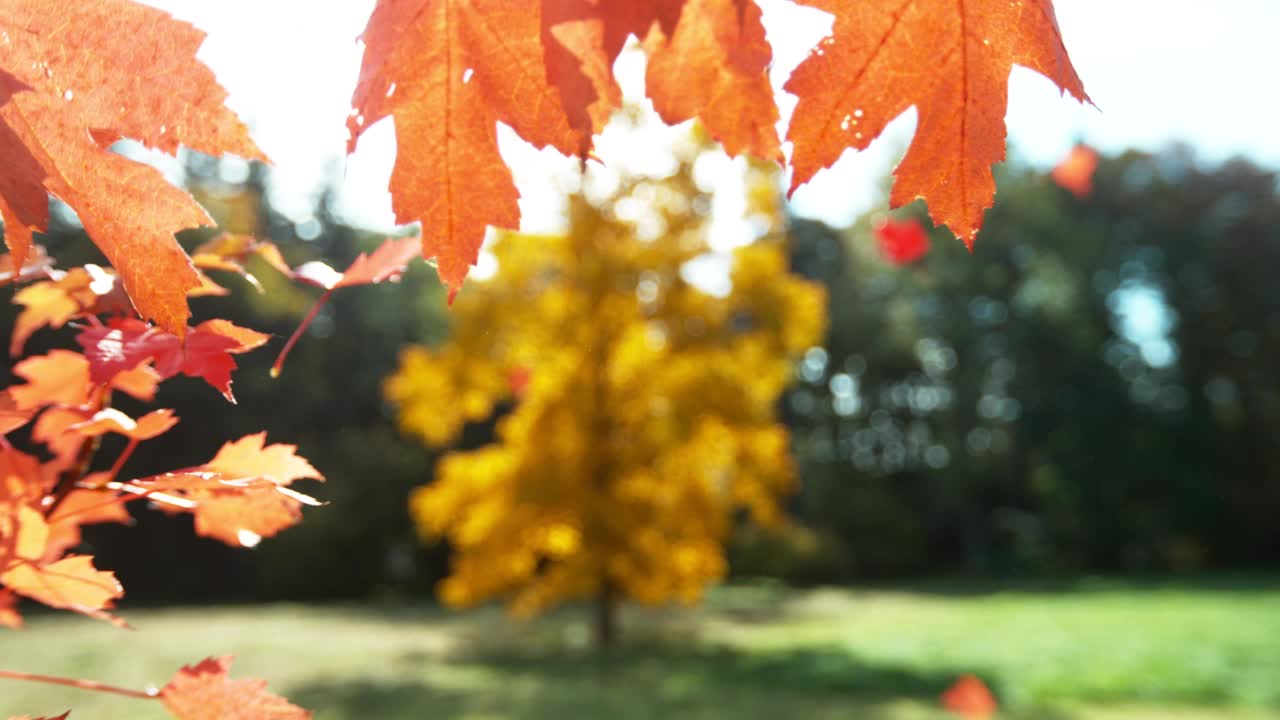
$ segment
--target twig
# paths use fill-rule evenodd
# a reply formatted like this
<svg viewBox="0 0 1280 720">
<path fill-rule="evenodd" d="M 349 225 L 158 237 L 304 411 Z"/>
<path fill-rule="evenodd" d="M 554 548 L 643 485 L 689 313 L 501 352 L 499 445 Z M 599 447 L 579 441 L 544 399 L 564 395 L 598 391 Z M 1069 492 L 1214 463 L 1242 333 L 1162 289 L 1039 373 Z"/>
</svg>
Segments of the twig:
<svg viewBox="0 0 1280 720">
<path fill-rule="evenodd" d="M 159 698 L 159 691 L 142 691 L 110 685 L 93 681 L 54 676 L 50 676 L 24 672 L 0 669 L 0 678 L 60 685 L 91 691 L 115 694 L 138 699 L 151 700 Z"/>
</svg>

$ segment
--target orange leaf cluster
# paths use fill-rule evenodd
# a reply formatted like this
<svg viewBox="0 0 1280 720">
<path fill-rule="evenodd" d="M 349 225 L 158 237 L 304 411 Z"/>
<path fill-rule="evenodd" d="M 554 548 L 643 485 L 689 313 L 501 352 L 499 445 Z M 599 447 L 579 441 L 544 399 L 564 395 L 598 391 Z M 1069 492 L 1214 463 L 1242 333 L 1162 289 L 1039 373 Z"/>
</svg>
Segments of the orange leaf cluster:
<svg viewBox="0 0 1280 720">
<path fill-rule="evenodd" d="M 249 546 L 300 521 L 302 505 L 320 503 L 288 487 L 297 479 L 323 477 L 289 445 L 266 445 L 264 432 L 227 443 L 208 463 L 159 475 L 133 479 L 121 478 L 122 468 L 140 444 L 167 432 L 179 422 L 172 410 L 161 408 L 134 418 L 111 406 L 114 393 L 121 392 L 145 403 L 154 400 L 160 382 L 180 374 L 202 378 L 233 401 L 230 387 L 235 355 L 263 345 L 269 337 L 218 318 L 193 326 L 182 337 L 133 317 L 113 272 L 92 266 L 56 272 L 40 250 L 41 272 L 19 278 L 42 278 L 14 294 L 22 309 L 15 327 L 15 353 L 35 329 L 82 321 L 76 339 L 84 353 L 61 349 L 20 360 L 12 369 L 21 382 L 0 390 L 0 625 L 20 627 L 17 597 L 118 622 L 106 612 L 124 591 L 111 573 L 95 568 L 89 556 L 70 554 L 81 541 L 80 527 L 94 523 L 131 521 L 125 503 L 143 498 L 164 511 L 191 513 L 197 533 L 237 546 Z M 108 468 L 94 471 L 98 438 L 107 434 L 121 435 L 128 442 Z M 34 455 L 16 448 L 5 435 L 29 425 Z M 244 251 L 271 254 L 266 243 L 246 243 Z M 218 254 L 224 263 L 235 263 L 241 256 L 235 249 Z"/>
<path fill-rule="evenodd" d="M 781 160 L 777 107 L 767 73 L 772 53 L 754 0 L 549 0 L 515 3 L 494 0 L 378 0 L 363 36 L 365 56 L 349 122 L 352 148 L 373 122 L 394 117 L 398 154 L 389 186 L 399 222 L 422 221 L 422 254 L 437 258 L 441 278 L 456 291 L 475 262 L 488 224 L 514 228 L 518 220 L 516 189 L 498 154 L 495 125 L 504 122 L 532 144 L 588 158 L 595 134 L 621 104 L 621 92 L 610 68 L 630 35 L 636 37 L 648 55 L 646 86 L 657 112 L 669 124 L 697 118 L 728 152 Z M 796 70 L 785 88 L 800 98 L 786 137 L 794 146 L 792 192 L 848 149 L 864 149 L 896 117 L 915 106 L 919 120 L 915 141 L 898 169 L 890 203 L 896 207 L 921 197 L 928 201 L 933 218 L 971 245 L 996 192 L 990 166 L 1004 159 L 1007 80 L 1014 63 L 1034 69 L 1080 100 L 1088 99 L 1065 51 L 1051 0 L 979 0 L 958 4 L 945 0 L 800 0 L 835 15 L 834 29 Z"/>
<path fill-rule="evenodd" d="M 194 59 L 204 33 L 158 10 L 125 0 L 3 0 L 0 4 L 0 126 L 0 209 L 15 267 L 21 267 L 31 248 L 32 233 L 47 229 L 49 193 L 75 209 L 89 235 L 115 267 L 128 294 L 141 315 L 180 337 L 186 329 L 188 292 L 201 284 L 198 274 L 173 234 L 180 229 L 212 224 L 206 213 L 187 193 L 169 184 L 158 171 L 110 151 L 115 141 L 129 137 L 147 147 L 173 153 L 181 145 L 212 154 L 234 153 L 250 159 L 267 159 L 248 136 L 245 126 L 222 104 L 226 96 L 209 70 Z"/>
</svg>

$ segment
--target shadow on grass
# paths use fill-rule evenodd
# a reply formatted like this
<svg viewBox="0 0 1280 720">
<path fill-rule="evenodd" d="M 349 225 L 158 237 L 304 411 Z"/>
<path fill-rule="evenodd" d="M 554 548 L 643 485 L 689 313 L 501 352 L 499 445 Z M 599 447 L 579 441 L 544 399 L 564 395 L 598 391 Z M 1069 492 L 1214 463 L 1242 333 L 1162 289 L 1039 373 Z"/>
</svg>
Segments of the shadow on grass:
<svg viewBox="0 0 1280 720">
<path fill-rule="evenodd" d="M 616 720 L 665 717 L 696 718 L 865 718 L 872 720 L 944 717 L 937 709 L 939 695 L 963 672 L 981 671 L 974 668 L 935 668 L 926 670 L 868 662 L 840 648 L 826 647 L 779 651 L 744 651 L 736 649 L 642 642 L 608 654 L 559 649 L 474 649 L 431 662 L 418 656 L 400 658 L 397 667 L 414 667 L 413 676 L 382 680 L 358 678 L 288 689 L 292 700 L 317 711 L 317 720 L 375 717 L 388 719 L 468 716 L 533 720 L 580 717 Z M 1038 708 L 1034 713 L 1005 715 L 1046 720 L 1066 718 L 1064 714 Z"/>
</svg>

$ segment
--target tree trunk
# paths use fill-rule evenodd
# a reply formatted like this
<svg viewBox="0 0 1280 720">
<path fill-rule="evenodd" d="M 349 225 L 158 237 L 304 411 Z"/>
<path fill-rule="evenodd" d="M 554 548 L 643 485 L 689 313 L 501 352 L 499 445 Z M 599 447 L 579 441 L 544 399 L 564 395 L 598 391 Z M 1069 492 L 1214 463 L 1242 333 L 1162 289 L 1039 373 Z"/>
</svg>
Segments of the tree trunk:
<svg viewBox="0 0 1280 720">
<path fill-rule="evenodd" d="M 596 612 L 594 634 L 596 649 L 601 652 L 610 650 L 615 644 L 617 633 L 617 611 L 618 605 L 615 588 L 608 578 L 602 581 L 599 593 L 596 599 Z"/>
</svg>

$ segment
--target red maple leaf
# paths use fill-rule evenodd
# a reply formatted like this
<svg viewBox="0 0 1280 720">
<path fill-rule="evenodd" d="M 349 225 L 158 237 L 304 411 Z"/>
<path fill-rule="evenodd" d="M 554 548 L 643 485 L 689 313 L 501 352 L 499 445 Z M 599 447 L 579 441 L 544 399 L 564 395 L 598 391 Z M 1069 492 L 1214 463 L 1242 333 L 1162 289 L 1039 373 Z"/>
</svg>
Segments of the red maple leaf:
<svg viewBox="0 0 1280 720">
<path fill-rule="evenodd" d="M 207 658 L 196 665 L 183 666 L 158 694 L 166 707 L 178 720 L 305 720 L 311 717 L 311 713 L 288 702 L 285 698 L 266 692 L 266 681 L 254 678 L 231 679 L 229 674 L 233 657 Z"/>
<path fill-rule="evenodd" d="M 873 231 L 877 238 L 882 255 L 892 264 L 903 265 L 914 262 L 927 254 L 929 247 L 928 235 L 920 222 L 914 219 L 897 220 L 889 218 L 878 223 Z"/>
<path fill-rule="evenodd" d="M 230 388 L 232 371 L 237 367 L 232 355 L 247 352 L 265 343 L 270 336 L 240 327 L 221 319 L 210 320 L 192 328 L 184 340 L 173 334 L 133 318 L 115 318 L 106 325 L 97 324 L 86 328 L 75 339 L 83 347 L 90 366 L 90 378 L 96 384 L 108 383 L 123 372 L 132 370 L 152 360 L 154 369 L 163 380 L 178 374 L 202 378 L 234 403 L 234 397 Z"/>
<path fill-rule="evenodd" d="M 1063 46 L 1051 0 L 972 0 L 962 3 L 946 0 L 802 0 L 836 16 L 832 32 L 796 70 L 785 87 L 799 98 L 787 135 L 794 142 L 792 192 L 821 169 L 832 165 L 847 148 L 865 149 L 889 122 L 914 105 L 919 119 L 915 139 L 895 173 L 890 206 L 898 207 L 923 197 L 936 224 L 944 224 L 971 246 L 996 190 L 990 166 L 1005 159 L 1005 120 L 1008 76 L 1014 63 L 1037 71 L 1080 100 L 1089 100 Z"/>
<path fill-rule="evenodd" d="M 986 718 L 998 711 L 998 706 L 992 694 L 982 681 L 972 674 L 963 674 L 941 697 L 942 705 L 949 711 L 966 718 Z"/>
<path fill-rule="evenodd" d="M 180 337 L 186 330 L 188 290 L 199 285 L 198 275 L 173 235 L 179 229 L 211 224 L 209 217 L 188 194 L 166 182 L 159 171 L 109 151 L 111 143 L 126 137 L 171 154 L 181 145 L 212 154 L 230 152 L 252 159 L 266 160 L 237 118 L 222 104 L 226 96 L 210 71 L 194 59 L 204 34 L 159 10 L 124 0 L 5 0 L 0 3 L 0 37 L 4 37 L 4 52 L 0 56 L 0 158 L 0 215 L 6 227 L 5 238 L 19 268 L 29 250 L 33 231 L 44 231 L 48 226 L 47 194 L 54 194 L 75 209 L 88 234 L 116 268 L 138 312 Z"/>
<path fill-rule="evenodd" d="M 1055 183 L 1074 194 L 1077 198 L 1084 198 L 1092 193 L 1092 179 L 1099 161 L 1098 153 L 1092 148 L 1084 144 L 1076 144 L 1051 172 L 1051 176 Z"/>
</svg>

